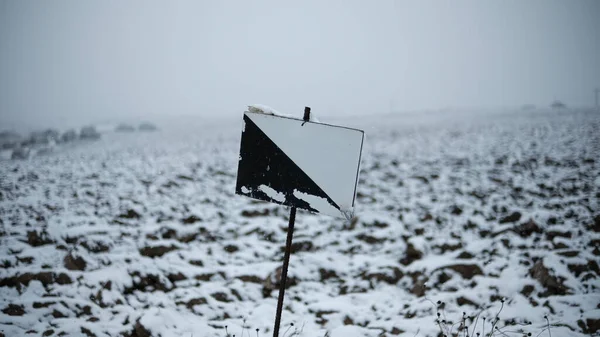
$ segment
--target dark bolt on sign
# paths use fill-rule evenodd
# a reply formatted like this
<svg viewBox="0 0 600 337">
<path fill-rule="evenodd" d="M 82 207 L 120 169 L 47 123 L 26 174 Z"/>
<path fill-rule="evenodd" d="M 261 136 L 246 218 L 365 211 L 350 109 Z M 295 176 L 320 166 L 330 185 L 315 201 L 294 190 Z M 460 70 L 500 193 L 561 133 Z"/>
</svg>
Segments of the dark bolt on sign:
<svg viewBox="0 0 600 337">
<path fill-rule="evenodd" d="M 354 213 L 354 205 L 364 134 L 362 130 L 313 122 L 306 122 L 300 119 L 260 113 L 246 112 L 243 117 L 244 123 L 241 141 L 236 190 L 236 194 L 345 219 L 350 219 Z"/>
</svg>

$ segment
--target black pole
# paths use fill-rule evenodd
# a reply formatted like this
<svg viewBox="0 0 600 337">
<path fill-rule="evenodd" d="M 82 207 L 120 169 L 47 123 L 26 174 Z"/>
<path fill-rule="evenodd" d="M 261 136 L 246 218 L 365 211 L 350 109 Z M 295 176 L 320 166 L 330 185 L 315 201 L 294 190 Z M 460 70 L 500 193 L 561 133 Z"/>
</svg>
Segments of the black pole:
<svg viewBox="0 0 600 337">
<path fill-rule="evenodd" d="M 284 257 L 284 259 L 281 274 L 280 286 L 274 328 L 273 337 L 279 337 L 279 332 L 284 298 L 287 279 L 287 275 L 291 250 L 295 220 L 296 212 L 296 207 L 291 207 L 290 213 Z M 310 107 L 305 107 L 303 119 L 305 122 L 310 120 Z"/>
<path fill-rule="evenodd" d="M 286 244 L 283 265 L 281 275 L 280 286 L 278 300 L 274 330 L 273 336 L 278 337 L 279 333 L 280 323 L 284 297 L 287 278 L 287 274 L 289 262 L 291 251 L 292 240 L 295 221 L 296 209 L 295 207 L 292 207 L 290 213 L 289 223 L 288 227 Z"/>
</svg>

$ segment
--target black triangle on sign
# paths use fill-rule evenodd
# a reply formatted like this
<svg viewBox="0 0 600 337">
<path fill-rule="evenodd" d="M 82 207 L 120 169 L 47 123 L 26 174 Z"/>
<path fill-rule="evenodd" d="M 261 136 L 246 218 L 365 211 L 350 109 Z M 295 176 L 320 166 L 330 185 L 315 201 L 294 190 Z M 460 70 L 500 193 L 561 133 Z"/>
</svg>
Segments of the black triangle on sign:
<svg viewBox="0 0 600 337">
<path fill-rule="evenodd" d="M 250 118 L 244 115 L 245 126 L 242 135 L 236 189 L 236 193 L 258 199 L 308 210 L 319 213 L 313 208 L 307 202 L 294 196 L 294 190 L 325 199 L 336 209 L 341 209 L 315 182 L 282 151 Z M 262 184 L 286 196 L 284 201 L 276 200 L 270 197 L 259 188 Z"/>
</svg>

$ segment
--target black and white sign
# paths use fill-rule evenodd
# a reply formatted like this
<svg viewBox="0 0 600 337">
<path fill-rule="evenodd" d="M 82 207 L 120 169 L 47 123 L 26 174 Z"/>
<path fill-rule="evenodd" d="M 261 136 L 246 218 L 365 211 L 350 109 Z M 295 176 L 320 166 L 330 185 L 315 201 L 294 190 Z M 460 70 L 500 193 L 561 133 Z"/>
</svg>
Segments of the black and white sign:
<svg viewBox="0 0 600 337">
<path fill-rule="evenodd" d="M 244 124 L 241 141 L 236 193 L 257 199 L 263 200 L 342 218 L 349 218 L 353 212 L 364 133 L 361 130 L 312 122 L 306 122 L 300 119 L 258 113 L 246 112 L 244 116 Z"/>
</svg>

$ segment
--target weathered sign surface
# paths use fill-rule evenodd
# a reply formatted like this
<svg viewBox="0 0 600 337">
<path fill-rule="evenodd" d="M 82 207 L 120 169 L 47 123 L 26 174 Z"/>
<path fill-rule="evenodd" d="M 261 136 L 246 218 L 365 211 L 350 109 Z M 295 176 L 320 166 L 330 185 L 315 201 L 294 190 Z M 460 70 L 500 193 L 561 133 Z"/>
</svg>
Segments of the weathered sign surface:
<svg viewBox="0 0 600 337">
<path fill-rule="evenodd" d="M 237 178 L 236 193 L 245 196 L 342 218 L 350 218 L 353 212 L 364 133 L 360 130 L 344 127 L 305 121 L 293 118 L 259 113 L 245 112 L 244 117 L 244 125 L 242 134 Z"/>
</svg>

